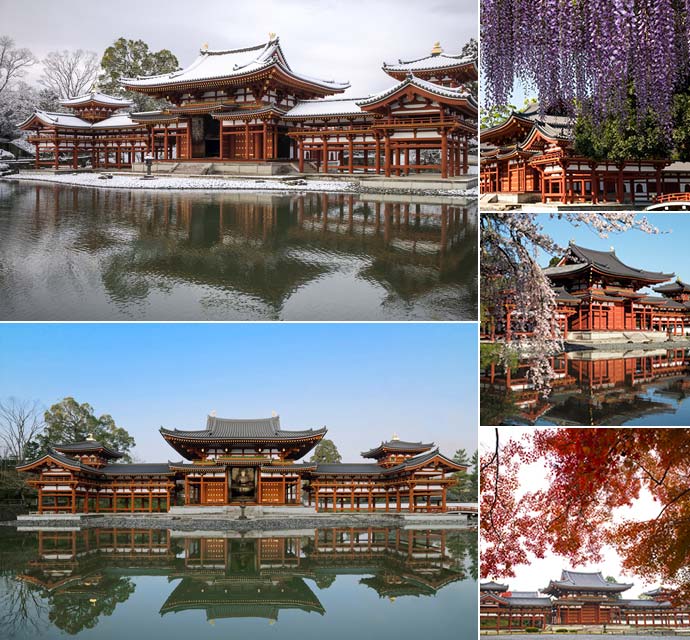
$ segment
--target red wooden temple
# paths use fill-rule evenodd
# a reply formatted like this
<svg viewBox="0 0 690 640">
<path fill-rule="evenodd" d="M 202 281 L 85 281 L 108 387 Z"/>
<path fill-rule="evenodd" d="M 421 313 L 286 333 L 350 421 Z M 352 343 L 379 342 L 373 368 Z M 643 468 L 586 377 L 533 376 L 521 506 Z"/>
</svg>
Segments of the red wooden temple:
<svg viewBox="0 0 690 640">
<path fill-rule="evenodd" d="M 447 487 L 455 481 L 453 474 L 466 468 L 441 454 L 432 444 L 405 442 L 395 438 L 362 455 L 375 458 L 376 463 L 330 464 L 298 461 L 320 443 L 327 429 L 283 430 L 277 416 L 265 419 L 239 420 L 209 416 L 204 430 L 160 430 L 162 436 L 186 461 L 161 463 L 127 464 L 115 461 L 122 455 L 92 440 L 54 446 L 42 457 L 17 467 L 18 471 L 32 474 L 30 484 L 38 490 L 38 513 L 140 512 L 167 511 L 178 502 L 186 506 L 203 507 L 231 505 L 312 507 L 315 511 L 447 512 Z"/>
<path fill-rule="evenodd" d="M 573 122 L 571 117 L 542 113 L 539 104 L 533 104 L 523 111 L 512 113 L 506 120 L 495 126 L 481 130 L 480 188 L 482 194 L 497 194 L 515 202 L 594 203 L 647 203 L 664 193 L 690 192 L 690 168 L 681 163 L 672 163 L 671 159 L 630 159 L 622 162 L 598 161 L 576 153 L 573 142 Z"/>
<path fill-rule="evenodd" d="M 675 274 L 648 271 L 627 265 L 613 251 L 599 251 L 579 246 L 571 242 L 565 254 L 554 266 L 545 268 L 544 272 L 553 284 L 557 303 L 555 321 L 564 339 L 581 340 L 604 340 L 608 342 L 653 341 L 664 341 L 670 336 L 685 336 L 690 325 L 690 288 L 680 280 L 653 289 L 658 295 L 651 295 L 642 290 L 669 281 Z M 489 339 L 504 338 L 508 340 L 531 334 L 531 327 L 528 321 L 521 320 L 521 315 L 511 302 L 510 292 L 506 292 L 503 309 L 482 327 L 483 335 Z"/>
<path fill-rule="evenodd" d="M 686 604 L 671 604 L 669 591 L 662 588 L 647 592 L 637 599 L 624 599 L 621 594 L 634 586 L 605 579 L 600 572 L 579 572 L 564 570 L 559 580 L 551 580 L 548 586 L 540 592 L 511 592 L 508 587 L 494 582 L 480 584 L 480 625 L 482 630 L 517 630 L 532 626 L 543 630 L 547 625 L 570 626 L 606 626 L 623 625 L 639 627 L 690 627 L 690 607 Z"/>
<path fill-rule="evenodd" d="M 129 102 L 99 94 L 62 102 L 73 114 L 38 112 L 19 126 L 33 132 L 29 140 L 37 147 L 36 166 L 77 166 L 88 157 L 93 167 L 127 167 L 143 161 L 145 154 L 159 162 L 266 163 L 288 162 L 300 171 L 402 175 L 419 172 L 439 172 L 443 178 L 463 175 L 469 171 L 468 149 L 477 132 L 477 103 L 464 83 L 478 80 L 476 62 L 463 56 L 445 54 L 437 42 L 429 56 L 382 66 L 384 71 L 397 82 L 384 92 L 359 98 L 331 98 L 348 90 L 350 83 L 312 77 L 292 70 L 274 33 L 268 42 L 248 48 L 225 50 L 202 49 L 190 66 L 172 73 L 149 77 L 121 78 L 123 88 L 166 101 L 171 105 L 156 111 L 127 114 L 113 111 L 131 106 Z"/>
<path fill-rule="evenodd" d="M 92 167 L 113 168 L 129 167 L 135 162 L 142 162 L 148 150 L 146 128 L 133 121 L 130 114 L 123 111 L 133 106 L 131 101 L 97 92 L 93 92 L 86 95 L 60 101 L 61 105 L 70 111 L 61 113 L 37 111 L 19 125 L 20 129 L 30 132 L 28 140 L 35 148 L 35 168 L 47 166 L 57 169 L 64 166 L 76 169 L 88 162 Z"/>
</svg>

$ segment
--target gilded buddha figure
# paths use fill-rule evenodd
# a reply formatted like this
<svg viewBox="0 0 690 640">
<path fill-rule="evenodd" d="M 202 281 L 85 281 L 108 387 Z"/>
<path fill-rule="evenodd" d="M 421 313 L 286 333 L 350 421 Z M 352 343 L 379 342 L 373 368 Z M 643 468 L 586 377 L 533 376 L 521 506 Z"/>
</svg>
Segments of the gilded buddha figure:
<svg viewBox="0 0 690 640">
<path fill-rule="evenodd" d="M 256 472 L 253 468 L 242 467 L 238 468 L 233 468 L 231 474 L 231 494 L 233 497 L 248 498 L 255 496 L 256 482 L 255 478 Z"/>
</svg>

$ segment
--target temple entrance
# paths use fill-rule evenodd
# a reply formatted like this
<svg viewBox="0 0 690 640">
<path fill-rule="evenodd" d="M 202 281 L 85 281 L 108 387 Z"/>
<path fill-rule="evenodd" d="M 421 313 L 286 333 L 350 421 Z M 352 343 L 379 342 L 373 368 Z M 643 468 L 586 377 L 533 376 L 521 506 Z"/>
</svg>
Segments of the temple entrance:
<svg viewBox="0 0 690 640">
<path fill-rule="evenodd" d="M 257 469 L 252 467 L 235 467 L 228 470 L 228 478 L 228 503 L 241 502 L 257 502 Z"/>
<path fill-rule="evenodd" d="M 191 118 L 192 158 L 218 158 L 220 154 L 220 122 L 207 114 L 199 116 L 195 116 Z"/>
<path fill-rule="evenodd" d="M 279 159 L 284 159 L 286 160 L 291 158 L 291 139 L 286 135 L 282 133 L 278 133 L 278 139 L 277 152 L 276 157 Z"/>
</svg>

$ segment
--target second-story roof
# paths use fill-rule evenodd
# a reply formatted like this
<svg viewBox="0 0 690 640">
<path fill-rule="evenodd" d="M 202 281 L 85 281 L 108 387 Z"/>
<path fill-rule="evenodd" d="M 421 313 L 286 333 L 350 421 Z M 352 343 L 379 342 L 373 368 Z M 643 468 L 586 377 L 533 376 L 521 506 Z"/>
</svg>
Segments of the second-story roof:
<svg viewBox="0 0 690 640">
<path fill-rule="evenodd" d="M 198 430 L 159 429 L 162 435 L 173 439 L 204 440 L 209 441 L 220 440 L 284 441 L 317 438 L 323 436 L 327 430 L 325 426 L 319 429 L 287 430 L 281 429 L 279 416 L 273 416 L 269 418 L 251 419 L 244 419 L 222 418 L 208 415 L 206 429 Z"/>
<path fill-rule="evenodd" d="M 550 593 L 554 594 L 560 591 L 581 591 L 608 592 L 619 593 L 629 589 L 634 585 L 625 583 L 611 582 L 607 581 L 603 576 L 601 572 L 577 572 L 563 569 L 560 580 L 552 580 L 547 588 L 543 590 L 546 593 Z"/>
<path fill-rule="evenodd" d="M 629 266 L 621 261 L 616 255 L 614 250 L 608 251 L 602 251 L 585 248 L 570 242 L 567 253 L 557 266 L 544 268 L 544 274 L 553 279 L 559 279 L 565 276 L 573 275 L 586 270 L 592 268 L 603 274 L 615 277 L 627 278 L 641 282 L 658 283 L 666 281 L 673 277 L 674 273 L 667 273 L 648 271 Z"/>
</svg>

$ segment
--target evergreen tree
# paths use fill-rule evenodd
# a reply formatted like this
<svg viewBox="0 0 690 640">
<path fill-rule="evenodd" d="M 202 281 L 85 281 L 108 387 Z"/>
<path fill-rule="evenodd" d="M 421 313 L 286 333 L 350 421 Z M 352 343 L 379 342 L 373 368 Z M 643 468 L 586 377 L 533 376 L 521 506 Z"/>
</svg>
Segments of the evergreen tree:
<svg viewBox="0 0 690 640">
<path fill-rule="evenodd" d="M 123 461 L 131 463 L 130 449 L 135 446 L 135 439 L 123 428 L 117 426 L 112 416 L 105 414 L 97 418 L 94 414 L 93 409 L 88 403 L 80 404 L 72 397 L 66 397 L 62 401 L 51 406 L 44 414 L 45 428 L 44 432 L 35 439 L 32 454 L 36 456 L 41 455 L 47 451 L 49 447 L 55 444 L 63 444 L 84 441 L 90 435 L 102 444 L 119 451 L 124 454 Z"/>
<path fill-rule="evenodd" d="M 100 90 L 110 95 L 123 97 L 133 100 L 135 110 L 140 111 L 150 110 L 158 108 L 166 102 L 157 100 L 140 93 L 126 91 L 120 83 L 120 78 L 127 77 L 148 76 L 169 73 L 178 69 L 178 60 L 171 51 L 165 49 L 155 52 L 150 51 L 148 45 L 142 40 L 129 40 L 121 37 L 106 49 L 101 60 L 101 73 L 98 84 Z"/>
<path fill-rule="evenodd" d="M 328 439 L 323 439 L 316 447 L 312 456 L 309 462 L 326 463 L 341 463 L 342 458 L 341 457 L 336 446 L 332 440 Z"/>
</svg>

